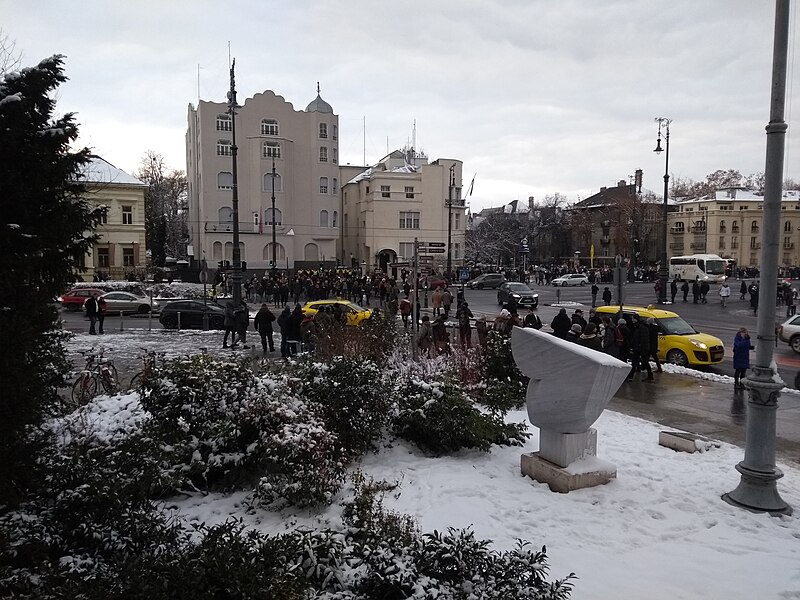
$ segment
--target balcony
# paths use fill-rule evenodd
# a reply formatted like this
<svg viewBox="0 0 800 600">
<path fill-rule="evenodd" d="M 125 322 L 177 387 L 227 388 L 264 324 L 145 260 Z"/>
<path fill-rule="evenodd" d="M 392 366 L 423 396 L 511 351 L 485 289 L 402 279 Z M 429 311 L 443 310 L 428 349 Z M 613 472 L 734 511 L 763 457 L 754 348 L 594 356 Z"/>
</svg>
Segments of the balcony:
<svg viewBox="0 0 800 600">
<path fill-rule="evenodd" d="M 610 238 L 611 237 L 605 236 L 600 238 L 600 243 L 605 246 L 605 245 L 609 245 L 611 241 Z"/>
<path fill-rule="evenodd" d="M 691 232 L 695 234 L 705 234 L 707 230 L 705 226 L 692 226 L 691 228 Z"/>
<path fill-rule="evenodd" d="M 452 199 L 452 204 L 450 204 L 450 200 L 446 197 L 444 201 L 444 206 L 446 207 L 450 206 L 455 207 L 465 207 L 465 199 L 461 198 L 456 198 Z"/>
<path fill-rule="evenodd" d="M 705 243 L 703 242 L 692 242 L 690 245 L 690 249 L 697 250 L 704 250 L 705 248 Z"/>
<path fill-rule="evenodd" d="M 754 242 L 750 244 L 750 249 L 754 249 L 756 250 L 760 249 L 761 245 L 760 242 Z"/>
<path fill-rule="evenodd" d="M 670 227 L 670 233 L 673 234 L 678 235 L 682 235 L 685 233 L 685 229 L 681 227 L 681 228 L 676 227 L 672 226 L 674 227 Z"/>
<path fill-rule="evenodd" d="M 794 242 L 790 242 L 788 243 L 784 243 L 783 245 L 783 249 L 786 250 L 790 250 L 794 249 Z"/>
<path fill-rule="evenodd" d="M 248 222 L 239 222 L 239 234 L 258 234 L 260 227 L 262 232 L 271 231 L 272 224 L 264 223 L 260 226 L 248 221 Z M 233 230 L 233 222 L 227 222 L 223 223 L 215 222 L 204 222 L 204 231 L 207 232 L 228 233 L 232 234 Z M 282 231 L 284 227 L 280 224 L 276 226 L 278 231 Z"/>
<path fill-rule="evenodd" d="M 683 250 L 684 248 L 684 243 L 682 242 L 673 242 L 669 244 L 670 249 L 677 250 Z"/>
</svg>

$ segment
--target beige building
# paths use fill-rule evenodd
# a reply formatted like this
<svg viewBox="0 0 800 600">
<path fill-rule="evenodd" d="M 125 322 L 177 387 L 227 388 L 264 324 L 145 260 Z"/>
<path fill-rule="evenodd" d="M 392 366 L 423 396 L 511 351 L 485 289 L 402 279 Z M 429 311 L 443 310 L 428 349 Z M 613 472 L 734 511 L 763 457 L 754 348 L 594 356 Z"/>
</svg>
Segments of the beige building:
<svg viewBox="0 0 800 600">
<path fill-rule="evenodd" d="M 451 220 L 451 258 L 453 267 L 463 264 L 465 217 L 465 204 L 462 195 L 462 161 L 442 158 L 429 163 L 426 156 L 409 149 L 390 153 L 375 165 L 356 174 L 349 167 L 343 167 L 342 174 L 349 177 L 342 187 L 342 245 L 344 262 L 397 275 L 390 265 L 396 262 L 406 262 L 412 258 L 414 238 L 418 238 L 420 242 L 448 242 L 448 213 Z M 446 268 L 447 252 L 440 254 L 432 254 L 431 265 L 434 272 L 443 272 Z"/>
<path fill-rule="evenodd" d="M 701 253 L 716 254 L 724 258 L 734 259 L 740 267 L 759 267 L 763 218 L 763 197 L 748 190 L 732 188 L 717 191 L 714 197 L 679 202 L 669 215 L 669 236 L 668 253 L 670 257 L 675 256 Z M 781 205 L 780 251 L 779 261 L 782 266 L 800 266 L 800 191 L 785 191 Z"/>
<path fill-rule="evenodd" d="M 247 99 L 237 113 L 236 121 L 240 247 L 242 260 L 247 262 L 248 269 L 270 268 L 273 254 L 272 231 L 274 222 L 276 238 L 275 255 L 278 268 L 302 268 L 336 260 L 339 234 L 339 168 L 338 117 L 319 95 L 303 110 L 295 110 L 291 103 L 270 90 Z M 197 108 L 190 104 L 188 110 L 188 128 L 186 136 L 190 253 L 197 261 L 205 255 L 211 267 L 221 260 L 232 260 L 233 241 L 232 190 L 232 126 L 226 103 L 199 101 Z M 271 208 L 274 188 L 275 209 Z"/>
<path fill-rule="evenodd" d="M 84 280 L 89 281 L 93 280 L 96 272 L 114 279 L 124 279 L 134 271 L 146 267 L 145 224 L 145 203 L 144 196 L 147 185 L 99 157 L 93 156 L 85 171 L 85 179 L 87 190 L 87 198 L 94 206 L 106 206 L 108 211 L 96 231 L 100 238 L 87 255 L 85 260 L 86 272 L 81 274 Z"/>
</svg>

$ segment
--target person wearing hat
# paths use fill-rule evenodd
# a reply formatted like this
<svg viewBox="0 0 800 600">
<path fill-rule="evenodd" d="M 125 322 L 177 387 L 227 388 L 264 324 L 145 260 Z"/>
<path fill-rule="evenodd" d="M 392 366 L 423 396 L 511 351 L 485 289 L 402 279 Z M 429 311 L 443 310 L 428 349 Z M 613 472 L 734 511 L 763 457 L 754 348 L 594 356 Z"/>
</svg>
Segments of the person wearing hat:
<svg viewBox="0 0 800 600">
<path fill-rule="evenodd" d="M 571 318 L 571 324 L 577 324 L 581 326 L 581 333 L 586 329 L 587 322 L 583 315 L 583 311 L 580 309 L 576 309 L 573 314 Z"/>
<path fill-rule="evenodd" d="M 627 325 L 627 321 L 623 318 L 619 318 L 615 330 L 615 345 L 618 351 L 616 357 L 623 361 L 627 362 L 630 353 L 631 339 L 631 331 Z"/>
<path fill-rule="evenodd" d="M 529 313 L 525 317 L 523 321 L 523 327 L 529 328 L 533 328 L 539 330 L 542 328 L 542 323 L 541 319 L 536 312 L 536 306 L 532 305 L 529 308 Z"/>
<path fill-rule="evenodd" d="M 566 335 L 566 340 L 571 342 L 578 343 L 579 337 L 583 334 L 583 330 L 580 324 L 576 323 L 573 323 L 570 328 Z"/>
<path fill-rule="evenodd" d="M 572 324 L 570 318 L 567 314 L 565 308 L 561 308 L 558 313 L 553 319 L 551 323 L 551 327 L 555 336 L 564 339 L 566 339 L 567 332 L 569 331 Z"/>
<path fill-rule="evenodd" d="M 262 348 L 264 354 L 275 351 L 273 339 L 273 328 L 272 324 L 276 318 L 264 302 L 254 318 L 254 326 L 260 335 Z"/>
<path fill-rule="evenodd" d="M 594 323 L 597 332 L 599 332 L 602 323 L 602 319 L 600 315 L 598 315 L 595 309 L 591 308 L 589 311 L 588 323 Z"/>
<path fill-rule="evenodd" d="M 589 322 L 583 334 L 580 335 L 577 341 L 581 345 L 585 347 L 590 348 L 599 352 L 602 352 L 602 342 L 601 337 L 597 335 L 597 327 L 593 322 Z"/>
</svg>

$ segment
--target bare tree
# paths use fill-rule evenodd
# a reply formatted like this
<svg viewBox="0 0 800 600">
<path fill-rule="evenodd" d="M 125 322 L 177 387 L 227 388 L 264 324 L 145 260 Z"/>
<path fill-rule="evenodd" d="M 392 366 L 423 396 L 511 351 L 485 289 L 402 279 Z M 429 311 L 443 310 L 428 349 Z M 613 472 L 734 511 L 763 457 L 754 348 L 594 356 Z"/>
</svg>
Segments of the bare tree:
<svg viewBox="0 0 800 600">
<path fill-rule="evenodd" d="M 21 51 L 17 51 L 15 40 L 11 40 L 2 28 L 0 28 L 0 75 L 4 75 L 9 72 L 16 70 L 20 67 L 23 57 Z"/>
</svg>

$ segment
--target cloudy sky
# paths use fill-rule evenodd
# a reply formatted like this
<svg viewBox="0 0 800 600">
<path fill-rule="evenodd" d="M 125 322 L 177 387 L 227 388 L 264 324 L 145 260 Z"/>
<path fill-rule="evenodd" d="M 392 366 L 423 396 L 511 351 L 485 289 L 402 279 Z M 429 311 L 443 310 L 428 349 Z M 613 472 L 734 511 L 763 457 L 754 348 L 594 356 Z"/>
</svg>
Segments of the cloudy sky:
<svg viewBox="0 0 800 600">
<path fill-rule="evenodd" d="M 116 2 L 85 0 L 80 2 L 0 0 L 3 33 L 15 42 L 26 66 L 55 53 L 65 54 L 69 82 L 60 88 L 58 110 L 77 112 L 84 144 L 123 170 L 134 172 L 148 149 L 162 154 L 170 168 L 185 169 L 184 139 L 188 104 L 200 99 L 223 101 L 228 87 L 228 47 L 236 60 L 239 100 L 270 88 L 301 109 L 316 96 L 316 82 L 340 119 L 340 163 L 373 163 L 387 152 L 410 142 L 415 120 L 418 146 L 430 156 L 463 159 L 465 186 L 476 172 L 472 209 L 559 192 L 573 202 L 644 169 L 644 188 L 662 192 L 665 155 L 654 155 L 658 115 L 672 118 L 670 172 L 675 176 L 698 180 L 717 169 L 739 169 L 744 175 L 764 170 L 774 23 L 774 2 L 746 0 L 455 0 L 391 2 L 380 0 L 247 0 L 222 3 L 199 0 Z M 792 51 L 788 80 L 786 118 L 789 128 L 785 176 L 800 178 L 800 135 L 794 133 L 793 115 L 800 117 L 800 99 L 793 94 L 794 63 Z M 792 12 L 791 38 L 794 51 L 795 16 Z"/>
</svg>

